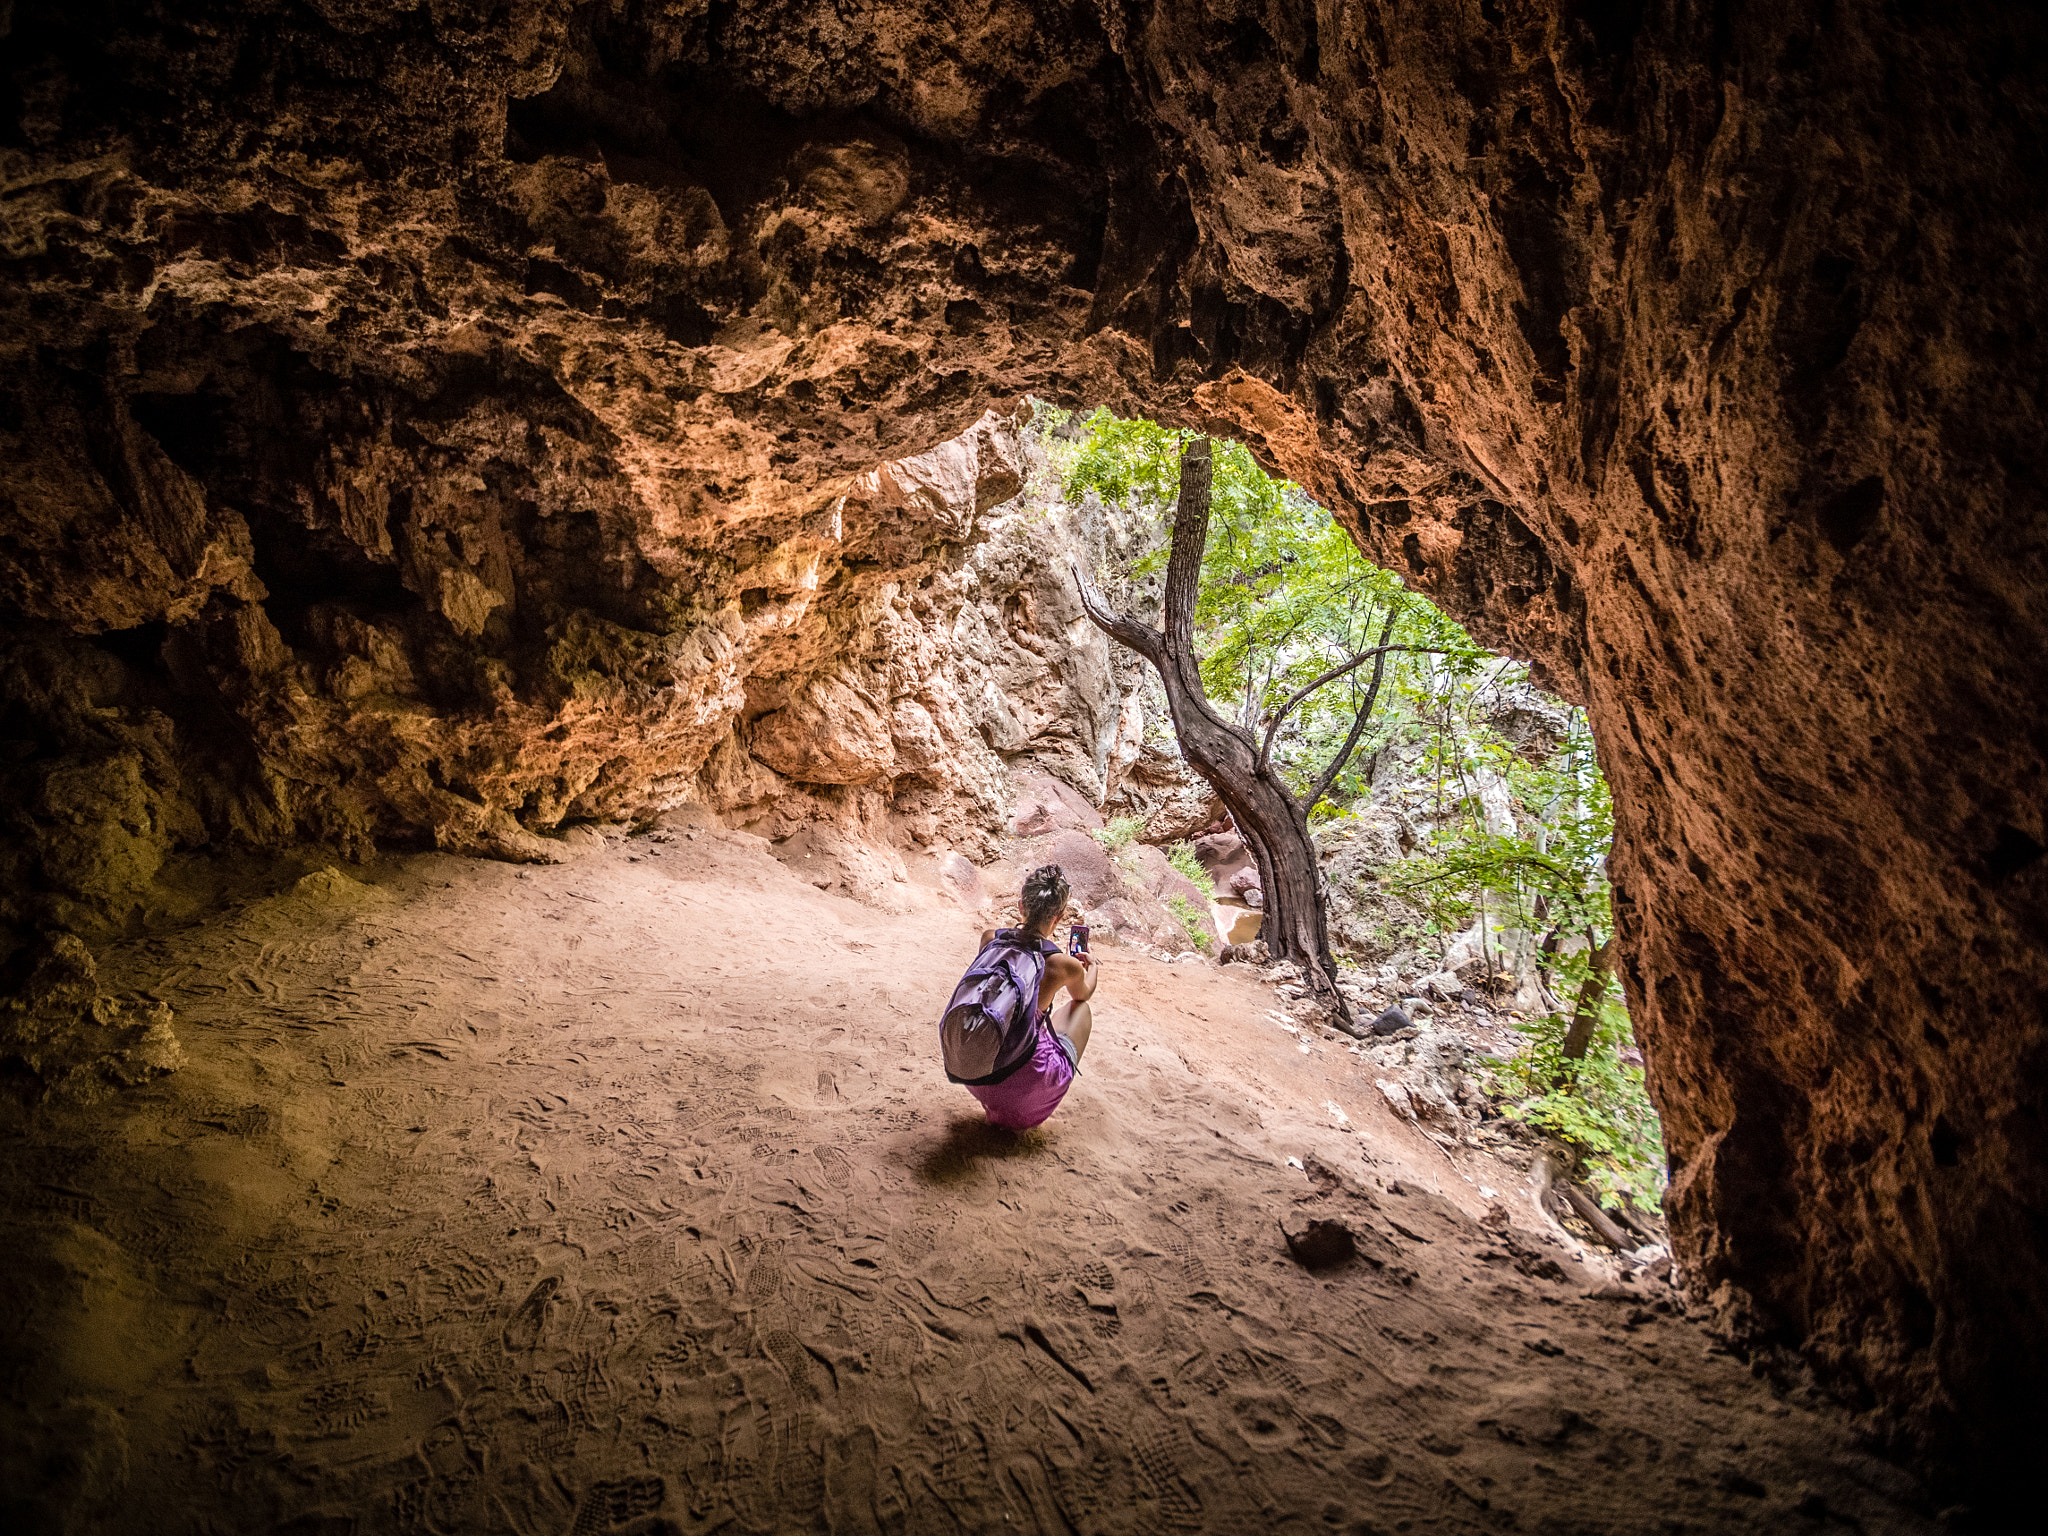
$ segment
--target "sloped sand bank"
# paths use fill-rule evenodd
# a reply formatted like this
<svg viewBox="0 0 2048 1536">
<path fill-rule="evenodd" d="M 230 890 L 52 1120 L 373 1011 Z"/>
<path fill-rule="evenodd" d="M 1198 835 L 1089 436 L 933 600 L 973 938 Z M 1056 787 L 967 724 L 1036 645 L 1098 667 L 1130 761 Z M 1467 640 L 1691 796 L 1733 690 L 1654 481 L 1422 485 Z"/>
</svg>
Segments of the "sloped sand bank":
<svg viewBox="0 0 2048 1536">
<path fill-rule="evenodd" d="M 1478 1154 L 1460 1163 L 1396 1121 L 1347 1055 L 1274 1028 L 1271 995 L 1241 974 L 1106 954 L 1094 1044 L 1070 1101 L 1044 1130 L 1017 1141 L 985 1129 L 935 1066 L 932 1020 L 973 946 L 974 921 L 929 891 L 897 918 L 812 890 L 750 838 L 710 830 L 660 843 L 633 838 L 566 867 L 523 870 L 433 856 L 337 875 L 108 957 L 107 984 L 148 989 L 175 1005 L 190 1068 L 108 1106 L 7 1111 L 0 1259 L 9 1357 L 6 1491 L 23 1529 L 200 1532 L 969 1531 L 1125 1532 L 1921 1530 L 1907 1478 L 1861 1451 L 1840 1411 L 1774 1392 L 1658 1298 L 1583 1299 L 1595 1282 L 1530 1231 L 1488 1231 L 1483 1184 L 1519 1209 L 1508 1173 Z M 1316 1275 L 1286 1257 L 1278 1222 L 1304 1202 L 1351 1221 L 1365 1256 Z"/>
</svg>

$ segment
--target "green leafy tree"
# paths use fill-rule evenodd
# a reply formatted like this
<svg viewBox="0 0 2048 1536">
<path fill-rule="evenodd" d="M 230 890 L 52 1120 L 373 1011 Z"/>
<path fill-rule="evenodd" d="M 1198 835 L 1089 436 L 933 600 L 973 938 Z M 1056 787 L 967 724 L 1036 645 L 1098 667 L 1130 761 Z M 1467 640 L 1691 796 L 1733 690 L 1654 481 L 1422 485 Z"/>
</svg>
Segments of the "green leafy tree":
<svg viewBox="0 0 2048 1536">
<path fill-rule="evenodd" d="M 1313 814 L 1328 800 L 1340 804 L 1362 789 L 1353 765 L 1372 742 L 1374 696 L 1418 654 L 1434 651 L 1465 672 L 1493 659 L 1433 606 L 1406 590 L 1398 577 L 1365 560 L 1350 535 L 1297 487 L 1267 474 L 1241 443 L 1213 444 L 1209 516 L 1193 616 L 1201 682 L 1208 702 L 1234 724 L 1261 736 L 1261 764 L 1277 772 Z M 1093 491 L 1106 502 L 1150 504 L 1161 512 L 1177 493 L 1180 455 L 1197 435 L 1097 410 L 1084 418 L 1051 417 L 1079 435 L 1053 453 L 1063 493 L 1071 500 Z M 1139 563 L 1133 574 L 1154 574 L 1167 563 L 1168 551 Z"/>
<path fill-rule="evenodd" d="M 1491 934 L 1522 933 L 1536 938 L 1536 964 L 1548 1007 L 1520 1027 L 1526 1048 L 1494 1076 L 1511 1114 L 1556 1136 L 1580 1157 L 1597 1192 L 1610 1201 L 1623 1195 L 1645 1210 L 1657 1204 L 1665 1163 L 1661 1132 L 1640 1070 L 1621 1061 L 1633 1037 L 1614 971 L 1611 890 L 1604 867 L 1613 836 L 1612 803 L 1583 710 L 1568 711 L 1564 739 L 1542 761 L 1532 763 L 1472 717 L 1489 689 L 1523 681 L 1522 669 L 1499 668 L 1491 677 L 1439 677 L 1409 690 L 1406 701 L 1427 729 L 1423 766 L 1435 779 L 1439 813 L 1430 847 L 1389 872 L 1387 887 L 1429 914 L 1440 930 L 1463 930 L 1477 918 Z M 1515 814 L 1504 828 L 1487 815 L 1479 785 L 1486 775 L 1500 784 Z"/>
<path fill-rule="evenodd" d="M 1525 1039 L 1524 1050 L 1492 1070 L 1494 1091 L 1507 1099 L 1507 1114 L 1558 1138 L 1576 1153 L 1597 1196 L 1607 1205 L 1625 1199 L 1640 1211 L 1655 1211 L 1661 1198 L 1666 1162 L 1658 1117 L 1648 1095 L 1644 1069 L 1623 1059 L 1623 1051 L 1634 1043 L 1630 1023 L 1609 975 L 1595 972 L 1583 955 L 1568 955 L 1557 962 L 1575 997 L 1583 996 L 1587 985 L 1598 986 L 1595 1022 L 1588 1048 L 1573 1056 L 1567 1052 L 1568 1027 L 1563 1012 L 1552 1012 L 1518 1026 Z"/>
<path fill-rule="evenodd" d="M 1162 629 L 1156 629 L 1112 610 L 1079 566 L 1073 571 L 1085 613 L 1101 630 L 1152 663 L 1163 685 L 1183 756 L 1223 799 L 1259 870 L 1266 905 L 1261 937 L 1275 957 L 1296 963 L 1313 995 L 1348 1029 L 1361 1030 L 1337 984 L 1328 935 L 1327 899 L 1308 819 L 1343 770 L 1370 722 L 1390 656 L 1425 648 L 1393 640 L 1401 608 L 1391 599 L 1377 617 L 1376 640 L 1333 664 L 1316 652 L 1314 636 L 1268 636 L 1248 655 L 1268 658 L 1259 686 L 1249 687 L 1237 720 L 1217 712 L 1197 649 L 1199 615 L 1215 532 L 1223 533 L 1223 567 L 1254 583 L 1277 573 L 1228 555 L 1233 546 L 1241 551 L 1275 518 L 1302 506 L 1237 448 L 1198 437 L 1181 442 L 1176 496 L 1164 587 Z M 1359 672 L 1369 662 L 1373 667 L 1348 731 L 1336 754 L 1305 789 L 1296 790 L 1272 754 L 1277 733 L 1298 707 L 1328 685 Z M 1135 467 L 1098 484 L 1115 488 L 1152 482 L 1159 452 L 1179 439 L 1132 432 L 1107 426 L 1075 457 L 1095 464 L 1103 436 L 1136 446 L 1115 462 Z M 1292 546 L 1270 549 L 1279 572 L 1302 562 Z M 1266 700 L 1264 736 L 1242 717 Z M 1283 698 L 1278 696 L 1304 671 L 1313 674 Z M 1244 537 L 1230 539 L 1233 516 Z M 1256 677 L 1258 662 L 1240 658 Z"/>
</svg>

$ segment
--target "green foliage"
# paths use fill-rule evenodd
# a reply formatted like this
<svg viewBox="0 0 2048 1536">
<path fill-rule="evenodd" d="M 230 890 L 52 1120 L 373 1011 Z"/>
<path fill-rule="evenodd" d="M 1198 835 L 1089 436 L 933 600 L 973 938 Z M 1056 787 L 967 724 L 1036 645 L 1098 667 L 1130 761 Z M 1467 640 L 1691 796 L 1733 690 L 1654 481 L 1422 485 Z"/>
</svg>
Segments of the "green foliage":
<svg viewBox="0 0 2048 1536">
<path fill-rule="evenodd" d="M 1507 1100 L 1504 1113 L 1558 1137 L 1578 1153 L 1586 1165 L 1588 1182 L 1607 1205 L 1624 1195 L 1642 1211 L 1658 1209 L 1666 1166 L 1660 1123 L 1647 1093 L 1644 1071 L 1621 1060 L 1620 1051 L 1632 1041 L 1630 1022 L 1610 979 L 1597 1009 L 1597 1023 L 1585 1056 L 1574 1062 L 1562 1054 L 1572 1012 L 1569 1006 L 1517 1026 L 1528 1042 L 1521 1053 L 1491 1069 L 1494 1091 Z M 1559 993 L 1575 998 L 1590 972 L 1584 956 L 1561 957 Z"/>
<path fill-rule="evenodd" d="M 1091 488 L 1107 503 L 1122 504 L 1135 500 L 1161 506 L 1170 505 L 1177 497 L 1180 453 L 1191 433 L 1171 430 L 1143 420 L 1122 421 L 1100 407 L 1084 419 L 1086 432 L 1076 445 L 1054 456 L 1065 497 L 1077 501 Z M 1064 424 L 1065 416 L 1049 425 Z"/>
<path fill-rule="evenodd" d="M 1369 769 L 1385 753 L 1433 788 L 1425 803 L 1404 803 L 1426 838 L 1422 850 L 1380 872 L 1384 889 L 1418 909 L 1440 936 L 1463 930 L 1483 916 L 1488 934 L 1586 933 L 1597 946 L 1612 931 L 1605 857 L 1613 835 L 1612 807 L 1583 712 L 1571 710 L 1564 743 L 1540 765 L 1529 762 L 1488 723 L 1502 694 L 1527 687 L 1527 668 L 1484 652 L 1457 624 L 1362 556 L 1348 533 L 1298 488 L 1268 476 L 1242 445 L 1221 442 L 1216 448 L 1210 525 L 1195 616 L 1203 686 L 1213 707 L 1258 739 L 1294 694 L 1332 668 L 1382 643 L 1422 648 L 1388 655 L 1382 686 L 1362 740 L 1311 813 L 1320 820 L 1345 816 L 1372 795 Z M 1569 1006 L 1525 1027 L 1530 1050 L 1501 1072 L 1512 1113 L 1569 1141 L 1589 1161 L 1595 1186 L 1654 1206 L 1663 1163 L 1658 1127 L 1639 1072 L 1618 1060 L 1630 1026 L 1611 984 L 1593 1046 L 1581 1063 L 1560 1061 Z M 1049 456 L 1068 500 L 1093 490 L 1107 503 L 1149 509 L 1165 524 L 1177 493 L 1180 453 L 1191 434 L 1096 411 L 1080 419 L 1079 436 L 1048 440 Z M 1368 695 L 1374 667 L 1369 663 L 1309 695 L 1284 718 L 1273 743 L 1275 766 L 1297 794 L 1312 790 L 1342 748 Z M 1575 998 L 1585 962 L 1565 961 L 1553 984 Z M 1166 564 L 1161 552 L 1132 574 L 1146 575 Z M 1416 937 L 1388 930 L 1386 949 Z M 1047 430 L 1075 419 L 1047 414 Z"/>
<path fill-rule="evenodd" d="M 1493 659 L 1432 605 L 1406 591 L 1399 577 L 1364 560 L 1351 536 L 1299 488 L 1270 476 L 1241 443 L 1219 442 L 1215 451 L 1210 524 L 1195 615 L 1203 684 L 1212 705 L 1262 738 L 1265 725 L 1296 692 L 1339 664 L 1381 643 L 1439 648 L 1451 654 L 1435 663 L 1463 675 Z M 1107 502 L 1149 504 L 1164 523 L 1177 492 L 1179 456 L 1191 434 L 1097 411 L 1083 419 L 1086 430 L 1077 442 L 1052 449 L 1064 492 L 1071 500 L 1092 489 Z M 1370 664 L 1312 693 L 1284 722 L 1274 749 L 1281 774 L 1299 792 L 1315 784 L 1346 738 L 1370 690 Z M 1389 732 L 1383 725 L 1372 732 L 1332 787 L 1332 807 L 1361 794 L 1366 786 L 1357 766 Z M 1415 668 L 1416 658 L 1403 654 L 1388 658 L 1390 679 Z M 1147 575 L 1166 563 L 1163 550 L 1133 573 Z"/>
<path fill-rule="evenodd" d="M 1125 849 L 1134 842 L 1143 828 L 1144 823 L 1140 818 L 1127 816 L 1113 818 L 1091 834 L 1105 849 L 1115 852 Z"/>
<path fill-rule="evenodd" d="M 1590 730 L 1582 710 L 1572 709 L 1564 743 L 1541 764 L 1530 764 L 1489 730 L 1447 723 L 1430 736 L 1422 767 L 1435 775 L 1445 816 L 1437 823 L 1428 851 L 1390 870 L 1384 883 L 1395 894 L 1426 912 L 1443 932 L 1466 928 L 1484 905 L 1492 929 L 1554 927 L 1566 932 L 1592 931 L 1597 944 L 1612 930 L 1604 860 L 1614 835 L 1611 796 L 1593 754 Z M 1490 824 L 1476 784 L 1483 773 L 1504 782 L 1514 824 L 1507 830 Z"/>
<path fill-rule="evenodd" d="M 1176 843 L 1165 852 L 1172 867 L 1200 888 L 1207 890 L 1214 886 L 1211 878 L 1190 845 L 1186 843 Z"/>
<path fill-rule="evenodd" d="M 1175 892 L 1169 896 L 1167 904 L 1183 928 L 1191 946 L 1204 954 L 1211 948 L 1211 939 L 1205 926 L 1206 912 L 1182 893 Z"/>
</svg>

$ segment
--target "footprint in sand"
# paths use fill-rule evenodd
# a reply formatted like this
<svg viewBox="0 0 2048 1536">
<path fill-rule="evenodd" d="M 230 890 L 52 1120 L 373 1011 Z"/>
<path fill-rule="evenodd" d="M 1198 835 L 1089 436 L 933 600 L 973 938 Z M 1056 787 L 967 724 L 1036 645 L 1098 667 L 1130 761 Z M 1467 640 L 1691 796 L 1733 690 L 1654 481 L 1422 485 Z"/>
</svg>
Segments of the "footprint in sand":
<svg viewBox="0 0 2048 1536">
<path fill-rule="evenodd" d="M 780 1450 L 776 1468 L 779 1499 L 786 1514 L 795 1517 L 804 1528 L 816 1529 L 825 1504 L 826 1490 L 822 1460 L 810 1447 L 814 1420 L 808 1409 L 778 1418 L 775 1434 Z"/>
<path fill-rule="evenodd" d="M 224 1128 L 231 1134 L 244 1139 L 256 1139 L 266 1136 L 275 1128 L 276 1118 L 272 1110 L 258 1103 L 231 1110 L 225 1117 Z"/>
<path fill-rule="evenodd" d="M 1207 1266 L 1190 1238 L 1183 1233 L 1177 1233 L 1168 1240 L 1166 1246 L 1178 1263 L 1184 1280 L 1190 1288 L 1197 1289 L 1206 1288 L 1210 1282 Z"/>
<path fill-rule="evenodd" d="M 887 1325 L 874 1346 L 873 1359 L 877 1371 L 884 1376 L 895 1377 L 908 1375 L 917 1370 L 924 1360 L 926 1349 L 923 1330 L 906 1320 L 899 1319 Z"/>
<path fill-rule="evenodd" d="M 759 1529 L 771 1522 L 778 1502 L 772 1476 L 776 1459 L 772 1422 L 759 1406 L 732 1426 L 721 1446 L 718 1486 L 747 1529 Z"/>
<path fill-rule="evenodd" d="M 809 1354 L 794 1333 L 786 1329 L 771 1329 L 763 1337 L 763 1346 L 767 1355 L 788 1377 L 800 1397 L 808 1401 L 816 1401 L 820 1395 L 811 1378 Z"/>
<path fill-rule="evenodd" d="M 542 1466 L 571 1459 L 576 1447 L 577 1433 L 569 1411 L 563 1402 L 548 1400 L 529 1410 L 534 1421 L 525 1438 L 530 1460 Z"/>
<path fill-rule="evenodd" d="M 828 1070 L 820 1070 L 816 1076 L 816 1096 L 820 1103 L 834 1103 L 841 1097 L 836 1074 Z"/>
<path fill-rule="evenodd" d="M 1286 1401 L 1268 1394 L 1241 1394 L 1230 1399 L 1231 1414 L 1240 1435 L 1254 1450 L 1269 1452 L 1285 1450 L 1296 1442 L 1297 1434 L 1292 1424 L 1293 1416 Z"/>
<path fill-rule="evenodd" d="M 876 1523 L 885 1536 L 900 1536 L 909 1529 L 911 1503 L 900 1470 L 893 1466 L 883 1466 L 877 1474 L 874 1502 Z"/>
<path fill-rule="evenodd" d="M 1089 1311 L 1088 1303 L 1080 1288 L 1072 1279 L 1068 1278 L 1053 1283 L 1047 1293 L 1046 1300 L 1049 1309 L 1062 1316 L 1078 1319 L 1086 1318 Z"/>
<path fill-rule="evenodd" d="M 365 1382 L 345 1381 L 324 1384 L 302 1400 L 301 1408 L 310 1418 L 310 1436 L 315 1439 L 346 1439 L 373 1420 L 389 1416 L 391 1403 L 385 1394 L 369 1390 Z"/>
<path fill-rule="evenodd" d="M 1070 1465 L 1054 1465 L 1051 1473 L 1054 1495 L 1069 1524 L 1078 1530 L 1093 1530 L 1097 1525 L 1096 1512 L 1102 1508 L 1115 1471 L 1114 1464 L 1106 1452 L 1098 1449 L 1086 1459 Z"/>
<path fill-rule="evenodd" d="M 599 1536 L 616 1526 L 658 1512 L 665 1496 L 665 1482 L 659 1475 L 593 1483 L 586 1491 L 577 1512 L 569 1536 Z"/>
<path fill-rule="evenodd" d="M 971 1529 L 979 1522 L 974 1519 L 988 1504 L 990 1457 L 987 1441 L 978 1424 L 940 1423 L 927 1428 L 928 1439 L 936 1442 L 934 1455 L 924 1474 L 932 1492 L 963 1527 Z"/>
<path fill-rule="evenodd" d="M 712 1370 L 714 1334 L 709 1330 L 685 1326 L 651 1358 L 648 1375 L 655 1384 L 657 1397 L 668 1383 L 699 1379 Z"/>
<path fill-rule="evenodd" d="M 548 1304 L 555 1295 L 560 1283 L 558 1277 L 545 1277 L 536 1285 L 517 1309 L 505 1326 L 502 1337 L 505 1348 L 512 1353 L 524 1353 L 536 1347 L 544 1330 Z"/>
<path fill-rule="evenodd" d="M 1123 1276 L 1122 1287 L 1117 1296 L 1119 1317 L 1143 1316 L 1157 1306 L 1157 1291 L 1150 1278 L 1140 1271 L 1128 1269 Z"/>
<path fill-rule="evenodd" d="M 814 1155 L 821 1166 L 826 1183 L 836 1188 L 845 1188 L 851 1183 L 853 1175 L 853 1161 L 842 1148 L 827 1145 L 814 1149 Z"/>
<path fill-rule="evenodd" d="M 906 1131 L 914 1127 L 920 1119 L 917 1111 L 899 1103 L 875 1111 L 875 1117 L 883 1131 L 893 1133 Z"/>
<path fill-rule="evenodd" d="M 907 1266 L 915 1266 L 923 1262 L 935 1249 L 940 1228 L 937 1222 L 929 1218 L 919 1218 L 892 1235 L 892 1245 Z"/>
<path fill-rule="evenodd" d="M 762 1306 L 774 1300 L 781 1292 L 784 1270 L 782 1245 L 778 1240 L 762 1243 L 757 1258 L 746 1280 L 744 1294 L 746 1301 L 753 1306 Z"/>
<path fill-rule="evenodd" d="M 53 1215 L 82 1224 L 91 1224 L 97 1210 L 93 1197 L 82 1192 L 57 1186 L 46 1186 L 29 1197 L 27 1209 L 38 1214 Z"/>
<path fill-rule="evenodd" d="M 1188 1470 L 1193 1460 L 1184 1430 L 1177 1424 L 1169 1423 L 1141 1428 L 1132 1441 L 1130 1449 L 1137 1468 L 1141 1488 L 1157 1500 L 1157 1525 L 1168 1531 L 1200 1531 L 1204 1523 L 1201 1502 L 1191 1482 Z"/>
</svg>

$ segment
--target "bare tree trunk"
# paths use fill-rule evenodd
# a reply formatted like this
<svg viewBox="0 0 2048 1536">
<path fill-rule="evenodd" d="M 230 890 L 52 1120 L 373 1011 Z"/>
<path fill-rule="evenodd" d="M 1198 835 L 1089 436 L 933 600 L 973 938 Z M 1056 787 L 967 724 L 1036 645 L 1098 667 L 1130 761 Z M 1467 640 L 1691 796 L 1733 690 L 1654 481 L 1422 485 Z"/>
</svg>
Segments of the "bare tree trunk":
<svg viewBox="0 0 2048 1536">
<path fill-rule="evenodd" d="M 1261 935 L 1273 957 L 1296 963 L 1313 995 L 1353 1032 L 1359 1027 L 1336 984 L 1336 967 L 1329 947 L 1323 881 L 1304 806 L 1262 759 L 1251 733 L 1218 717 L 1207 700 L 1194 650 L 1193 621 L 1210 510 L 1213 458 L 1209 440 L 1198 437 L 1184 450 L 1164 598 L 1164 633 L 1114 612 L 1076 564 L 1074 570 L 1084 609 L 1099 629 L 1150 661 L 1161 676 L 1182 754 L 1225 802 L 1259 870 L 1265 898 Z"/>
<path fill-rule="evenodd" d="M 1577 995 L 1572 1019 L 1567 1029 L 1561 1055 L 1568 1060 L 1584 1059 L 1597 1026 L 1599 1003 L 1605 995 L 1607 981 L 1611 971 L 1614 942 L 1611 935 L 1608 942 L 1588 950 L 1588 974 Z M 1589 928 L 1588 939 L 1590 947 L 1593 934 Z"/>
</svg>

